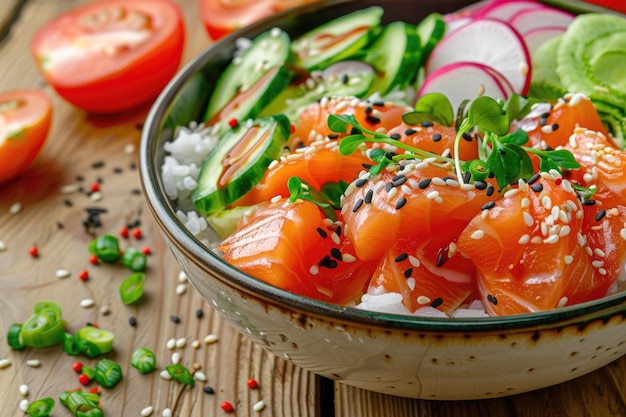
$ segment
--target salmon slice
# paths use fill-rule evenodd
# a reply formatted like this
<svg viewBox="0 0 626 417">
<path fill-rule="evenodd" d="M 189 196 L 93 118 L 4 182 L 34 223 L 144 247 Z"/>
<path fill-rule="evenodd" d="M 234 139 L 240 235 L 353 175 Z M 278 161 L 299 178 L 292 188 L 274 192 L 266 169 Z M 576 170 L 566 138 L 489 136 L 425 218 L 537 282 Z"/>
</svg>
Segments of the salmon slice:
<svg viewBox="0 0 626 417">
<path fill-rule="evenodd" d="M 424 122 L 418 126 L 411 126 L 403 123 L 389 130 L 388 135 L 406 144 L 422 150 L 446 157 L 454 157 L 454 144 L 456 137 L 456 131 L 454 127 L 441 125 L 433 122 Z M 468 161 L 478 158 L 478 142 L 470 135 L 465 135 L 460 142 L 459 151 L 459 158 L 464 161 Z"/>
<path fill-rule="evenodd" d="M 542 114 L 532 114 L 513 126 L 522 127 L 529 133 L 529 145 L 540 149 L 555 148 L 566 145 L 575 128 L 579 127 L 600 132 L 606 136 L 607 132 L 596 109 L 589 98 L 581 94 L 568 94 L 565 98 L 550 106 Z"/>
<path fill-rule="evenodd" d="M 353 242 L 357 255 L 364 260 L 380 259 L 399 241 L 427 242 L 438 236 L 447 236 L 448 242 L 438 242 L 441 246 L 437 250 L 444 248 L 456 237 L 483 205 L 498 198 L 492 185 L 484 182 L 460 186 L 455 176 L 448 169 L 433 164 L 428 161 L 406 160 L 402 164 L 390 167 L 373 177 L 368 172 L 349 186 L 342 201 L 342 212 L 345 219 L 348 235 Z"/>
<path fill-rule="evenodd" d="M 543 173 L 535 176 L 527 183 L 522 183 L 506 192 L 503 198 L 492 207 L 473 218 L 459 237 L 457 243 L 458 249 L 473 261 L 478 271 L 477 282 L 480 295 L 488 314 L 496 316 L 519 314 L 546 310 L 569 304 L 577 300 L 580 294 L 592 292 L 593 280 L 593 268 L 582 244 L 583 207 L 568 181 L 557 175 Z"/>
<path fill-rule="evenodd" d="M 273 202 L 262 204 L 241 220 L 236 231 L 222 242 L 218 248 L 223 254 L 224 260 L 244 272 L 259 279 L 291 292 L 320 300 L 342 304 L 358 301 L 364 290 L 376 265 L 372 262 L 361 262 L 356 256 L 350 241 L 343 232 L 343 222 L 326 219 L 318 206 L 309 201 L 301 200 L 291 203 L 286 198 Z"/>
<path fill-rule="evenodd" d="M 328 117 L 332 114 L 354 115 L 356 119 L 364 128 L 374 131 L 382 131 L 386 132 L 402 123 L 402 114 L 412 110 L 412 108 L 386 102 L 374 102 L 352 97 L 338 97 L 336 98 L 325 98 L 306 107 L 300 115 L 296 124 L 296 128 L 288 143 L 288 147 L 293 150 L 303 146 L 307 146 L 313 142 L 327 138 L 330 134 L 331 138 L 336 137 L 336 133 L 332 132 L 328 126 Z"/>
<path fill-rule="evenodd" d="M 626 206 L 626 152 L 615 148 L 603 133 L 581 128 L 576 128 L 564 148 L 573 153 L 581 168 L 569 171 L 568 179 L 585 187 L 595 187 L 596 191 L 592 199 L 610 204 L 608 206 L 619 205 Z"/>
<path fill-rule="evenodd" d="M 270 166 L 260 183 L 233 204 L 237 206 L 247 206 L 270 200 L 276 196 L 289 197 L 288 182 L 289 178 L 296 176 L 319 192 L 325 184 L 342 182 L 351 183 L 363 169 L 364 164 L 368 164 L 372 162 L 363 152 L 355 152 L 350 155 L 343 155 L 339 153 L 337 140 L 326 138 L 284 155 L 280 160 Z"/>
</svg>

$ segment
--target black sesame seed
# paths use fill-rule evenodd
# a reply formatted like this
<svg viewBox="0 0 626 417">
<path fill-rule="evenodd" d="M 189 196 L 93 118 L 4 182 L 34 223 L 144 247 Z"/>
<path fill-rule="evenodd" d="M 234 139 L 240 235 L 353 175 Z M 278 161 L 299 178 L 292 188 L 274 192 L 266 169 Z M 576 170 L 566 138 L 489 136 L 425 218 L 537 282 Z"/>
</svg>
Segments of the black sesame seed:
<svg viewBox="0 0 626 417">
<path fill-rule="evenodd" d="M 381 120 L 380 118 L 369 115 L 366 115 L 366 119 L 369 123 L 374 124 L 378 124 L 382 121 Z"/>
<path fill-rule="evenodd" d="M 113 172 L 116 174 L 121 174 L 123 172 L 122 168 L 117 167 L 113 169 Z"/>
<path fill-rule="evenodd" d="M 442 139 L 442 135 L 439 133 L 435 133 L 434 135 L 433 133 L 432 139 L 434 142 L 438 142 Z"/>
<path fill-rule="evenodd" d="M 486 195 L 488 196 L 492 196 L 494 194 L 495 190 L 495 188 L 494 187 L 490 185 L 490 187 L 489 185 L 486 191 Z"/>
<path fill-rule="evenodd" d="M 555 123 L 553 123 L 551 127 L 553 131 L 554 131 L 558 130 L 559 126 L 559 124 Z"/>
<path fill-rule="evenodd" d="M 542 114 L 541 115 L 540 117 L 542 118 L 546 118 L 547 119 L 550 115 L 550 113 L 548 112 L 546 112 Z"/>
<path fill-rule="evenodd" d="M 350 135 L 359 135 L 363 133 L 358 129 L 354 127 L 352 127 L 350 131 Z"/>
<path fill-rule="evenodd" d="M 408 254 L 404 253 L 399 255 L 393 260 L 396 262 L 401 262 L 407 259 L 408 259 Z"/>
<path fill-rule="evenodd" d="M 331 256 L 337 260 L 341 261 L 342 259 L 342 255 L 340 250 L 336 248 L 332 248 L 330 252 Z"/>
<path fill-rule="evenodd" d="M 80 175 L 77 175 L 75 178 L 76 180 L 80 182 L 84 181 L 84 177 Z"/>
<path fill-rule="evenodd" d="M 349 77 L 347 73 L 344 73 L 342 77 L 342 82 L 345 86 L 346 83 L 347 85 L 349 81 Z"/>
<path fill-rule="evenodd" d="M 409 128 L 407 129 L 406 129 L 404 133 L 405 133 L 405 135 L 409 136 L 414 134 L 418 132 L 414 129 Z"/>
<path fill-rule="evenodd" d="M 547 119 L 542 117 L 541 117 L 539 121 L 539 125 L 543 127 L 544 126 L 546 125 L 547 121 Z"/>
<path fill-rule="evenodd" d="M 62 229 L 64 228 L 64 224 L 62 222 L 58 221 L 56 223 L 58 229 Z"/>
<path fill-rule="evenodd" d="M 396 203 L 395 209 L 398 210 L 399 210 L 406 205 L 407 201 L 408 200 L 404 197 L 400 197 Z"/>
<path fill-rule="evenodd" d="M 582 202 L 583 205 L 588 206 L 592 206 L 596 204 L 596 201 L 592 199 L 587 199 Z"/>
<path fill-rule="evenodd" d="M 423 121 L 422 123 L 421 121 L 421 126 L 426 128 L 431 127 L 434 125 L 432 121 Z"/>
<path fill-rule="evenodd" d="M 176 316 L 177 315 L 172 315 L 171 314 L 170 319 L 173 323 L 177 324 L 181 323 L 181 321 L 180 317 Z"/>
<path fill-rule="evenodd" d="M 405 278 L 407 278 L 411 277 L 413 270 L 413 268 L 409 268 L 405 270 L 404 273 L 403 272 Z"/>
<path fill-rule="evenodd" d="M 531 185 L 531 189 L 536 192 L 541 192 L 543 189 L 543 185 L 540 183 L 536 183 Z"/>
<path fill-rule="evenodd" d="M 358 199 L 352 209 L 352 212 L 355 212 L 359 210 L 363 204 L 364 203 L 363 199 Z"/>
<path fill-rule="evenodd" d="M 195 313 L 195 316 L 199 319 L 201 319 L 204 315 L 204 313 L 202 309 L 197 309 Z"/>
<path fill-rule="evenodd" d="M 488 183 L 484 181 L 478 181 L 474 183 L 474 187 L 479 190 L 484 190 L 488 187 Z"/>
<path fill-rule="evenodd" d="M 462 135 L 462 138 L 467 141 L 471 142 L 472 140 L 472 136 L 468 132 L 464 132 Z"/>
<path fill-rule="evenodd" d="M 213 394 L 215 393 L 214 389 L 210 386 L 209 387 L 208 385 L 203 387 L 203 392 L 207 394 Z"/>
<path fill-rule="evenodd" d="M 466 172 L 462 174 L 463 180 L 464 183 L 469 183 L 471 179 L 471 174 L 470 172 Z"/>
<path fill-rule="evenodd" d="M 68 199 L 65 199 L 64 201 L 64 205 L 68 207 L 72 207 L 73 205 L 72 201 Z"/>
<path fill-rule="evenodd" d="M 373 102 L 372 105 L 376 107 L 384 107 L 385 105 L 386 104 L 382 101 L 375 101 L 377 102 Z"/>
<path fill-rule="evenodd" d="M 484 204 L 481 208 L 483 210 L 488 210 L 493 208 L 497 204 L 493 201 L 491 201 L 489 202 Z"/>
<path fill-rule="evenodd" d="M 540 175 L 541 174 L 537 173 L 530 178 L 527 183 L 530 185 L 534 184 L 540 177 Z"/>
<path fill-rule="evenodd" d="M 131 191 L 132 194 L 135 195 L 141 195 L 141 190 L 137 188 L 133 188 Z"/>
<path fill-rule="evenodd" d="M 600 210 L 596 215 L 595 220 L 599 222 L 600 221 L 607 215 L 606 210 Z"/>
<path fill-rule="evenodd" d="M 335 133 L 330 133 L 332 134 L 328 134 L 327 137 L 332 140 L 337 139 L 338 139 L 339 135 Z"/>
<path fill-rule="evenodd" d="M 327 232 L 321 228 L 318 227 L 316 230 L 319 235 L 323 238 L 327 238 L 328 236 Z"/>
<path fill-rule="evenodd" d="M 443 299 L 439 297 L 435 299 L 434 299 L 431 304 L 430 306 L 434 308 L 436 308 L 442 305 L 443 303 Z"/>
<path fill-rule="evenodd" d="M 365 178 L 362 178 L 355 181 L 355 186 L 359 188 L 364 186 L 369 181 Z"/>
<path fill-rule="evenodd" d="M 448 256 L 447 251 L 448 253 L 448 248 L 440 248 L 437 254 L 436 266 L 439 267 L 443 266 L 446 262 L 448 260 Z"/>
<path fill-rule="evenodd" d="M 367 106 L 365 110 L 366 115 L 367 114 L 371 114 L 373 112 L 373 108 L 371 106 Z"/>
<path fill-rule="evenodd" d="M 364 198 L 364 202 L 368 204 L 369 204 L 372 202 L 373 194 L 373 190 L 369 189 L 366 193 L 365 197 Z"/>
<path fill-rule="evenodd" d="M 497 299 L 494 295 L 490 294 L 487 295 L 487 300 L 494 305 L 497 305 L 498 303 Z"/>
<path fill-rule="evenodd" d="M 397 133 L 390 135 L 390 138 L 396 140 L 397 140 L 401 139 L 401 135 Z"/>
<path fill-rule="evenodd" d="M 137 321 L 136 317 L 132 316 L 129 318 L 129 322 L 130 326 L 135 327 L 136 327 L 137 323 Z"/>
<path fill-rule="evenodd" d="M 95 169 L 100 168 L 101 168 L 105 165 L 104 161 L 97 161 L 93 163 L 92 163 L 91 167 Z"/>
<path fill-rule="evenodd" d="M 424 189 L 428 187 L 431 184 L 432 180 L 433 179 L 424 179 L 420 181 L 418 185 L 420 189 Z"/>
<path fill-rule="evenodd" d="M 408 178 L 404 175 L 399 175 L 392 178 L 392 183 L 394 187 L 397 187 L 402 185 L 406 183 L 407 179 Z"/>
<path fill-rule="evenodd" d="M 131 162 L 129 165 L 129 167 L 131 170 L 135 170 L 137 168 L 137 164 L 135 162 Z"/>
<path fill-rule="evenodd" d="M 323 266 L 325 265 L 331 260 L 329 255 L 326 255 L 318 262 L 318 266 Z"/>
<path fill-rule="evenodd" d="M 394 189 L 394 185 L 393 182 L 389 182 L 385 184 L 385 189 L 388 193 L 393 187 Z"/>
<path fill-rule="evenodd" d="M 373 165 L 372 164 L 368 164 L 364 163 L 363 162 L 362 167 L 367 170 L 371 169 Z"/>
</svg>

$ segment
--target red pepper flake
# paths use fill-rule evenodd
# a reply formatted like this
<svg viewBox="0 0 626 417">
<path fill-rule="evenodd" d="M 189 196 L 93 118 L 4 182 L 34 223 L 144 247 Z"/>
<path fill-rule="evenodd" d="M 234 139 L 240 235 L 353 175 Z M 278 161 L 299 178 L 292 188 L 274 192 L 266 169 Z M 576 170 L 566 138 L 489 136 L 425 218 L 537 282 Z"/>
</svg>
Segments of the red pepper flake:
<svg viewBox="0 0 626 417">
<path fill-rule="evenodd" d="M 233 118 L 229 120 L 228 123 L 231 128 L 234 128 L 238 126 L 239 124 L 238 120 L 235 118 Z"/>
<path fill-rule="evenodd" d="M 96 192 L 100 191 L 100 183 L 96 181 L 91 184 L 90 189 L 91 192 Z"/>
<path fill-rule="evenodd" d="M 294 134 L 296 129 L 296 127 L 292 122 L 290 125 L 290 134 Z"/>
<path fill-rule="evenodd" d="M 554 181 L 557 186 L 560 185 L 561 185 L 562 181 L 562 178 L 560 177 L 556 177 Z"/>
<path fill-rule="evenodd" d="M 137 228 L 133 230 L 132 234 L 135 239 L 141 239 L 142 237 L 142 232 L 141 228 Z"/>
<path fill-rule="evenodd" d="M 120 228 L 119 233 L 123 238 L 128 238 L 129 236 L 129 231 L 128 227 L 124 226 Z"/>
<path fill-rule="evenodd" d="M 152 253 L 150 248 L 146 246 L 147 247 L 143 247 L 141 251 L 146 255 L 151 255 L 151 253 Z"/>
<path fill-rule="evenodd" d="M 94 387 L 89 390 L 90 393 L 95 394 L 99 394 L 100 392 L 100 391 L 99 387 Z"/>
<path fill-rule="evenodd" d="M 81 270 L 78 275 L 79 279 L 83 281 L 87 281 L 89 277 L 89 272 L 86 270 Z"/>
<path fill-rule="evenodd" d="M 251 389 L 257 389 L 258 387 L 258 383 L 256 379 L 252 378 L 249 378 L 247 382 L 247 386 Z"/>
<path fill-rule="evenodd" d="M 39 255 L 38 248 L 35 246 L 33 246 L 29 248 L 29 254 L 32 256 L 30 257 L 37 258 Z"/>
<path fill-rule="evenodd" d="M 223 411 L 224 410 L 226 412 L 230 412 L 234 411 L 234 407 L 233 406 L 230 402 L 226 401 L 222 402 L 221 405 L 220 405 Z"/>
<path fill-rule="evenodd" d="M 78 382 L 82 385 L 84 386 L 89 384 L 90 382 L 90 380 L 88 376 L 84 374 L 80 374 L 78 377 Z"/>
<path fill-rule="evenodd" d="M 93 254 L 92 253 L 89 257 L 89 262 L 93 265 L 98 265 L 99 263 L 99 261 L 97 255 Z"/>
<path fill-rule="evenodd" d="M 83 365 L 82 362 L 78 361 L 72 365 L 73 370 L 77 373 L 80 373 L 82 369 Z"/>
</svg>

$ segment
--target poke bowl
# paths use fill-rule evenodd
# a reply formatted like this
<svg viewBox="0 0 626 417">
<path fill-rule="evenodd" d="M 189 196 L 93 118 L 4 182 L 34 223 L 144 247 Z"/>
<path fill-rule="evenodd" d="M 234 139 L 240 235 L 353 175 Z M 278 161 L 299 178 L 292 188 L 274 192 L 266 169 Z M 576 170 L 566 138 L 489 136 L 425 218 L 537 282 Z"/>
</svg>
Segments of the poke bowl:
<svg viewBox="0 0 626 417">
<path fill-rule="evenodd" d="M 242 58 L 252 39 L 279 31 L 294 39 L 323 24 L 370 7 L 381 7 L 383 26 L 401 20 L 416 25 L 432 13 L 448 14 L 470 5 L 469 1 L 421 1 L 419 8 L 410 0 L 343 0 L 318 2 L 287 11 L 249 26 L 212 45 L 186 65 L 164 90 L 150 111 L 143 131 L 140 157 L 141 179 L 148 204 L 174 257 L 195 288 L 218 313 L 237 330 L 272 353 L 312 372 L 352 386 L 387 394 L 413 398 L 446 400 L 481 399 L 517 394 L 567 381 L 595 370 L 626 354 L 626 294 L 613 283 L 611 292 L 604 288 L 601 296 L 570 305 L 562 294 L 557 295 L 554 308 L 500 315 L 492 314 L 464 304 L 460 314 L 402 314 L 392 308 L 377 309 L 305 295 L 254 276 L 225 259 L 219 227 L 238 223 L 228 216 L 207 226 L 205 215 L 184 199 L 191 199 L 192 188 L 178 197 L 162 174 L 173 145 L 182 130 L 197 138 L 217 133 L 206 116 L 217 83 L 235 55 Z M 216 145 L 199 139 L 184 150 L 205 155 Z M 222 125 L 227 130 L 246 129 L 242 118 L 228 117 Z M 293 135 L 294 127 L 279 121 L 272 126 L 286 137 Z M 572 2 L 570 12 L 605 11 L 599 8 Z M 238 220 L 254 211 L 246 205 L 242 211 L 224 210 Z M 569 183 L 552 169 L 547 177 L 558 185 Z M 422 297 L 430 312 L 441 304 L 433 297 Z M 617 277 L 622 281 L 624 277 L 624 257 L 618 258 Z M 394 229 L 390 225 L 375 246 L 390 246 L 385 236 Z M 530 180 L 517 180 L 518 187 L 526 190 L 539 176 Z M 305 267 L 312 273 L 334 261 L 329 258 L 314 268 Z M 568 101 L 586 100 L 584 94 L 568 94 Z M 623 225 L 614 232 L 626 242 L 626 233 Z M 476 240 L 484 234 L 474 229 L 469 238 Z M 222 167 L 225 153 L 212 163 Z M 499 306 L 505 305 L 505 292 L 500 293 Z M 345 212 L 357 212 L 353 201 Z M 181 166 L 173 169 L 188 173 L 190 168 Z M 568 269 L 568 274 L 583 274 L 587 272 Z M 587 198 L 571 204 L 583 206 Z M 497 305 L 492 295 L 489 309 Z M 576 131 L 583 136 L 589 130 Z M 343 198 L 349 198 L 345 188 Z"/>
</svg>

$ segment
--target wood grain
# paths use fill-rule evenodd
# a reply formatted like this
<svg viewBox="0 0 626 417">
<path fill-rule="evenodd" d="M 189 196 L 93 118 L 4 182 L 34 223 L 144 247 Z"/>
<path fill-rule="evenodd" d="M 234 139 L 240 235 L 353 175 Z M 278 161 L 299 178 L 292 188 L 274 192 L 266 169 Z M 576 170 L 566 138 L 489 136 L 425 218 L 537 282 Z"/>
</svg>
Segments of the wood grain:
<svg viewBox="0 0 626 417">
<path fill-rule="evenodd" d="M 70 332 L 90 322 L 116 332 L 115 352 L 111 357 L 123 365 L 124 382 L 116 388 L 102 390 L 102 404 L 107 416 L 137 416 L 145 406 L 154 406 L 156 416 L 166 407 L 174 407 L 176 416 L 223 416 L 221 401 L 232 402 L 237 416 L 314 417 L 383 417 L 387 416 L 434 417 L 626 416 L 626 357 L 575 381 L 531 393 L 495 400 L 448 402 L 411 400 L 372 393 L 338 384 L 327 393 L 324 380 L 266 352 L 234 331 L 204 301 L 190 285 L 179 281 L 179 269 L 165 244 L 141 196 L 136 152 L 147 107 L 116 119 L 92 117 L 62 101 L 40 78 L 27 48 L 36 29 L 56 15 L 87 0 L 31 0 L 26 3 L 6 40 L 0 44 L 0 90 L 19 88 L 41 88 L 53 98 L 55 112 L 52 132 L 42 155 L 26 175 L 0 186 L 0 239 L 8 248 L 0 253 L 0 359 L 9 358 L 12 365 L 0 371 L 0 417 L 20 415 L 18 385 L 29 384 L 29 400 L 47 396 L 57 397 L 61 391 L 79 386 L 71 364 L 77 359 L 66 355 L 58 347 L 40 350 L 10 351 L 4 336 L 11 322 L 22 322 L 30 315 L 33 303 L 46 298 L 61 301 Z M 144 238 L 122 240 L 122 246 L 151 247 L 144 302 L 134 307 L 122 305 L 117 286 L 128 273 L 122 268 L 110 265 L 92 266 L 88 261 L 87 246 L 94 234 L 117 233 L 121 226 L 139 220 Z M 209 380 L 185 388 L 174 382 L 161 379 L 158 372 L 143 376 L 128 365 L 132 350 L 144 346 L 156 352 L 159 370 L 171 362 L 172 351 L 165 347 L 170 338 L 186 338 L 187 346 L 177 349 L 185 366 L 199 365 Z M 179 0 L 188 23 L 185 62 L 210 44 L 198 19 L 196 0 Z M 105 208 L 101 226 L 88 233 L 83 225 L 87 207 Z M 3 1 L 0 5 L 0 23 L 6 25 L 18 0 Z M 94 201 L 88 191 L 93 182 L 101 181 L 102 200 Z M 217 335 L 218 342 L 192 347 L 192 342 L 211 334 Z M 80 307 L 79 302 L 92 297 L 97 304 L 88 310 Z M 57 269 L 68 269 L 72 274 L 63 280 L 56 277 Z M 86 268 L 90 276 L 86 283 L 78 280 L 78 272 Z M 258 379 L 259 389 L 250 389 L 245 382 L 250 378 Z M 27 251 L 36 244 L 41 255 L 34 260 Z M 82 187 L 82 191 L 62 193 L 67 184 Z M 41 359 L 40 368 L 27 367 L 26 360 Z M 58 403 L 54 416 L 70 415 Z M 185 294 L 176 294 L 177 285 L 187 285 Z M 204 384 L 214 388 L 215 394 L 203 393 Z M 266 407 L 260 412 L 252 410 L 262 400 Z M 18 213 L 10 213 L 16 203 L 22 206 Z M 110 314 L 102 315 L 101 307 L 108 306 Z M 135 328 L 129 324 L 130 316 L 137 319 Z M 205 313 L 200 319 L 195 316 L 198 309 Z M 182 320 L 177 324 L 170 319 L 173 315 Z M 92 366 L 96 361 L 81 359 Z"/>
</svg>

